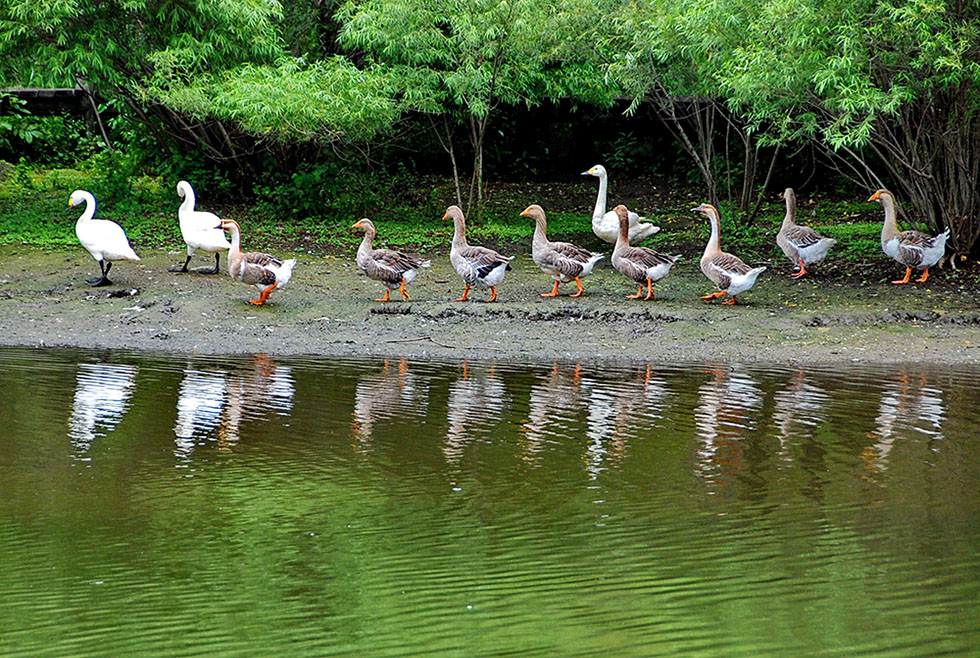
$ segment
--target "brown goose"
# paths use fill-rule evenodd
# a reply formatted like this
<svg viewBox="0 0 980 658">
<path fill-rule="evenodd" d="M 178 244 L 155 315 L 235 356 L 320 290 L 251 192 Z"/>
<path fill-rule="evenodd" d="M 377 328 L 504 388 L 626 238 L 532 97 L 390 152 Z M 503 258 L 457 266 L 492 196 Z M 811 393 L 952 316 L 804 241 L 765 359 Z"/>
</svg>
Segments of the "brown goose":
<svg viewBox="0 0 980 658">
<path fill-rule="evenodd" d="M 639 284 L 637 294 L 626 297 L 629 299 L 639 299 L 643 293 L 643 284 L 646 283 L 647 293 L 643 300 L 654 300 L 653 284 L 667 276 L 672 266 L 682 255 L 672 256 L 660 253 L 650 248 L 630 246 L 629 234 L 630 230 L 628 209 L 623 205 L 618 205 L 613 209 L 619 221 L 619 234 L 612 255 L 611 261 L 614 268 L 621 273 Z"/>
<path fill-rule="evenodd" d="M 833 239 L 824 237 L 809 227 L 798 226 L 795 222 L 796 208 L 796 198 L 793 188 L 786 188 L 782 196 L 786 204 L 786 215 L 776 237 L 777 244 L 788 258 L 795 264 L 799 264 L 799 271 L 790 277 L 799 278 L 807 274 L 805 265 L 818 263 L 825 258 L 830 248 L 837 242 Z"/>
<path fill-rule="evenodd" d="M 453 301 L 467 301 L 470 287 L 490 288 L 491 296 L 484 302 L 493 302 L 497 296 L 495 287 L 501 283 L 507 270 L 511 269 L 510 262 L 515 257 L 506 257 L 491 249 L 467 244 L 465 236 L 465 219 L 462 210 L 454 205 L 449 207 L 444 215 L 443 220 L 451 219 L 454 223 L 454 233 L 452 241 L 450 256 L 451 263 L 465 284 L 463 295 Z"/>
<path fill-rule="evenodd" d="M 241 229 L 235 220 L 222 219 L 219 227 L 231 233 L 231 246 L 228 257 L 229 274 L 232 278 L 247 284 L 255 285 L 260 291 L 259 299 L 248 301 L 255 305 L 263 305 L 274 288 L 285 286 L 291 278 L 292 271 L 297 261 L 293 259 L 283 261 L 268 254 L 260 252 L 242 253 L 241 248 Z"/>
<path fill-rule="evenodd" d="M 554 297 L 558 295 L 559 284 L 574 281 L 577 287 L 576 293 L 570 294 L 569 297 L 579 297 L 584 289 L 579 279 L 591 274 L 596 263 L 604 257 L 602 254 L 591 252 L 567 242 L 552 242 L 547 239 L 545 213 L 541 206 L 532 204 L 519 214 L 531 218 L 536 222 L 532 242 L 532 258 L 542 271 L 554 278 L 554 286 L 550 293 L 542 293 L 541 297 Z"/>
<path fill-rule="evenodd" d="M 374 301 L 389 302 L 391 290 L 398 289 L 404 302 L 410 298 L 404 286 L 416 278 L 419 268 L 431 266 L 431 261 L 427 260 L 423 261 L 413 255 L 389 249 L 373 249 L 372 242 L 376 234 L 376 229 L 371 219 L 363 218 L 353 225 L 352 229 L 360 229 L 364 231 L 364 237 L 357 250 L 356 259 L 357 265 L 369 278 L 383 282 L 386 289 L 383 297 Z"/>
<path fill-rule="evenodd" d="M 948 226 L 942 234 L 932 237 L 922 232 L 914 230 L 898 231 L 896 215 L 897 208 L 893 193 L 880 188 L 870 196 L 869 201 L 878 201 L 883 206 L 885 214 L 881 237 L 882 251 L 906 267 L 906 273 L 903 279 L 891 282 L 895 284 L 904 284 L 909 282 L 913 268 L 925 271 L 915 282 L 926 282 L 929 268 L 939 262 L 944 254 L 946 242 L 950 234 Z"/>
<path fill-rule="evenodd" d="M 731 299 L 721 303 L 727 305 L 735 304 L 737 295 L 750 289 L 754 285 L 759 274 L 764 271 L 766 267 L 751 268 L 737 257 L 721 250 L 720 243 L 720 219 L 717 209 L 709 204 L 702 204 L 691 210 L 708 217 L 711 225 L 711 234 L 700 262 L 700 267 L 705 276 L 719 287 L 719 291 L 701 297 L 702 300 L 709 300 L 728 295 Z"/>
</svg>

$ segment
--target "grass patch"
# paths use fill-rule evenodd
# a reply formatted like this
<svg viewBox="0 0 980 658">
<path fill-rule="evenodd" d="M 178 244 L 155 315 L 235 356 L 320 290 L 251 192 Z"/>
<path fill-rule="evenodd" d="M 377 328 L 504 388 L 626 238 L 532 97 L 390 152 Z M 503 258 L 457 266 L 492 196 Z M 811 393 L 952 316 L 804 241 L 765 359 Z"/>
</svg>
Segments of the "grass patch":
<svg viewBox="0 0 980 658">
<path fill-rule="evenodd" d="M 452 186 L 446 179 L 430 177 L 409 178 L 403 175 L 377 189 L 327 198 L 320 208 L 304 208 L 280 215 L 263 196 L 232 204 L 209 202 L 206 190 L 198 190 L 198 207 L 238 221 L 242 225 L 244 249 L 321 250 L 349 253 L 355 249 L 363 234 L 350 228 L 360 217 L 370 216 L 378 226 L 377 245 L 425 251 L 448 250 L 453 226 L 441 216 L 453 201 Z M 127 232 L 135 248 L 183 248 L 177 218 L 178 201 L 173 182 L 147 176 L 120 180 L 108 163 L 93 159 L 74 169 L 35 170 L 23 165 L 0 165 L 0 243 L 55 248 L 78 246 L 73 227 L 81 211 L 66 204 L 73 189 L 92 190 L 99 202 L 97 217 L 118 222 Z M 468 220 L 468 236 L 476 243 L 528 251 L 535 223 L 519 214 L 530 203 L 540 203 L 547 212 L 549 238 L 567 240 L 598 251 L 611 249 L 592 234 L 590 221 L 595 191 L 590 181 L 570 180 L 546 184 L 497 183 L 490 188 L 482 218 Z M 666 189 L 649 181 L 631 184 L 625 180 L 622 187 L 631 190 L 628 202 L 662 230 L 643 244 L 670 253 L 685 253 L 690 258 L 702 250 L 709 234 L 708 223 L 688 212 L 697 196 L 692 190 Z M 880 258 L 880 207 L 875 203 L 812 199 L 800 206 L 800 222 L 838 240 L 832 255 L 837 261 L 863 261 Z M 784 214 L 782 202 L 774 199 L 751 225 L 734 226 L 723 216 L 723 247 L 750 262 L 786 260 L 775 244 L 775 236 Z"/>
</svg>

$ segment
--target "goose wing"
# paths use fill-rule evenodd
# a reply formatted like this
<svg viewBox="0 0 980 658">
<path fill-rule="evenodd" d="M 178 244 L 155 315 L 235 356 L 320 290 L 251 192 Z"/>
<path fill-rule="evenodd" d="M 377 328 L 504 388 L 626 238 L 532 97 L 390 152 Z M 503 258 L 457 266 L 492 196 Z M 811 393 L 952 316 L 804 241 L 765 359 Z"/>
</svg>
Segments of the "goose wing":
<svg viewBox="0 0 980 658">
<path fill-rule="evenodd" d="M 585 264 L 595 253 L 567 242 L 553 242 L 549 245 L 555 253 L 560 257 L 564 259 L 568 259 Z"/>
<path fill-rule="evenodd" d="M 798 248 L 805 248 L 814 245 L 824 238 L 814 230 L 808 227 L 798 226 L 793 226 L 783 233 L 788 241 Z"/>
<path fill-rule="evenodd" d="M 460 256 L 465 259 L 472 269 L 476 271 L 478 278 L 484 278 L 493 270 L 502 265 L 506 265 L 509 269 L 509 263 L 512 258 L 505 257 L 494 250 L 488 248 L 476 246 L 468 246 L 460 251 Z"/>
<path fill-rule="evenodd" d="M 260 285 L 270 285 L 277 281 L 276 274 L 276 270 L 283 265 L 281 260 L 269 254 L 261 252 L 249 252 L 242 255 L 243 260 L 241 280 L 245 283 Z"/>
<path fill-rule="evenodd" d="M 709 259 L 705 267 L 701 268 L 705 271 L 705 274 L 717 284 L 719 288 L 723 290 L 729 288 L 733 275 L 747 275 L 752 269 L 739 258 L 731 254 L 724 252 L 720 252 Z"/>
<path fill-rule="evenodd" d="M 407 271 L 420 269 L 422 263 L 414 256 L 390 249 L 377 249 L 372 252 L 368 267 L 368 276 L 387 282 L 398 283 Z"/>
</svg>

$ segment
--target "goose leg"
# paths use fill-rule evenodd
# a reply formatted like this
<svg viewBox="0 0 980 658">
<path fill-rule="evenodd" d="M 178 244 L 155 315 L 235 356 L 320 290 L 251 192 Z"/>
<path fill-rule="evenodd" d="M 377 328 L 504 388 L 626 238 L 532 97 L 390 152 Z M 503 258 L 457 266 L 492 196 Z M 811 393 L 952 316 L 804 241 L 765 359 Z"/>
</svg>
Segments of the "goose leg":
<svg viewBox="0 0 980 658">
<path fill-rule="evenodd" d="M 213 269 L 209 270 L 202 270 L 201 273 L 204 274 L 218 274 L 219 270 L 220 252 L 215 252 L 215 265 Z M 185 272 L 186 270 L 186 262 L 185 264 Z"/>
<path fill-rule="evenodd" d="M 188 273 L 188 265 L 191 259 L 191 255 L 188 255 L 185 261 L 181 267 L 169 268 L 167 271 L 177 273 Z"/>
<path fill-rule="evenodd" d="M 108 278 L 108 274 L 111 268 L 112 263 L 111 261 L 107 263 L 103 260 L 99 261 L 101 272 L 101 277 L 96 279 L 90 279 L 86 281 L 93 284 L 96 287 L 102 287 L 112 285 L 112 283 Z"/>
<path fill-rule="evenodd" d="M 275 282 L 261 292 L 260 297 L 256 300 L 249 300 L 249 303 L 255 305 L 263 305 L 272 291 L 274 289 L 278 286 L 278 282 Z"/>
<path fill-rule="evenodd" d="M 900 280 L 890 282 L 893 284 L 899 285 L 908 283 L 910 280 L 912 269 L 911 267 L 907 267 L 906 273 L 904 278 Z"/>
<path fill-rule="evenodd" d="M 805 269 L 803 259 L 799 259 L 799 272 L 792 274 L 791 278 L 797 279 L 807 274 L 807 272 Z"/>
<path fill-rule="evenodd" d="M 539 296 L 546 297 L 554 297 L 558 296 L 558 290 L 559 284 L 558 280 L 555 280 L 553 290 L 549 293 L 543 293 Z"/>
<path fill-rule="evenodd" d="M 584 290 L 584 288 L 581 282 L 579 277 L 574 277 L 574 281 L 577 287 L 576 293 L 571 294 L 568 296 L 576 298 L 580 296 Z"/>
<path fill-rule="evenodd" d="M 637 293 L 634 295 L 627 296 L 624 298 L 629 299 L 637 299 L 641 298 L 643 288 L 641 284 L 640 286 L 639 284 Z"/>
<path fill-rule="evenodd" d="M 724 305 L 735 305 L 736 303 L 736 296 L 732 296 L 729 300 L 722 301 L 721 304 Z"/>
<path fill-rule="evenodd" d="M 408 301 L 409 295 L 405 287 L 405 281 L 404 276 L 400 283 L 399 291 L 402 297 L 403 301 Z"/>
<path fill-rule="evenodd" d="M 708 301 L 727 295 L 728 293 L 724 291 L 718 291 L 701 297 L 702 300 Z"/>
<path fill-rule="evenodd" d="M 385 302 L 389 301 L 390 297 L 390 290 L 386 288 L 385 291 L 384 295 L 382 298 L 378 298 L 373 301 L 380 302 Z"/>
<path fill-rule="evenodd" d="M 654 299 L 654 292 L 651 279 L 647 278 L 647 294 L 644 300 L 646 301 Z"/>
<path fill-rule="evenodd" d="M 453 300 L 454 301 L 467 301 L 468 299 L 468 293 L 470 289 L 470 285 L 466 284 L 464 290 L 464 291 L 461 297 Z"/>
<path fill-rule="evenodd" d="M 924 272 L 920 278 L 915 279 L 916 282 L 925 282 L 928 278 L 928 272 L 929 268 L 925 268 Z"/>
<path fill-rule="evenodd" d="M 494 286 L 490 287 L 492 293 L 490 297 L 483 301 L 487 303 L 495 301 L 497 297 L 497 294 Z"/>
</svg>

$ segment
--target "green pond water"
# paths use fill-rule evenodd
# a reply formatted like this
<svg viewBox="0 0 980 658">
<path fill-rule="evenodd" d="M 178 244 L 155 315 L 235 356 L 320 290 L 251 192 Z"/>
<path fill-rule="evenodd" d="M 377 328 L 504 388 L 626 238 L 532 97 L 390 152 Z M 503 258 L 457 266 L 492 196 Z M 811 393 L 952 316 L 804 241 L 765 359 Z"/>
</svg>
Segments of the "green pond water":
<svg viewBox="0 0 980 658">
<path fill-rule="evenodd" d="M 724 363 L 602 367 L 592 365 L 252 357 L 213 359 L 133 353 L 0 349 L 0 656 L 270 656 L 901 656 L 980 655 L 980 371 L 915 367 L 785 369 Z"/>
</svg>

